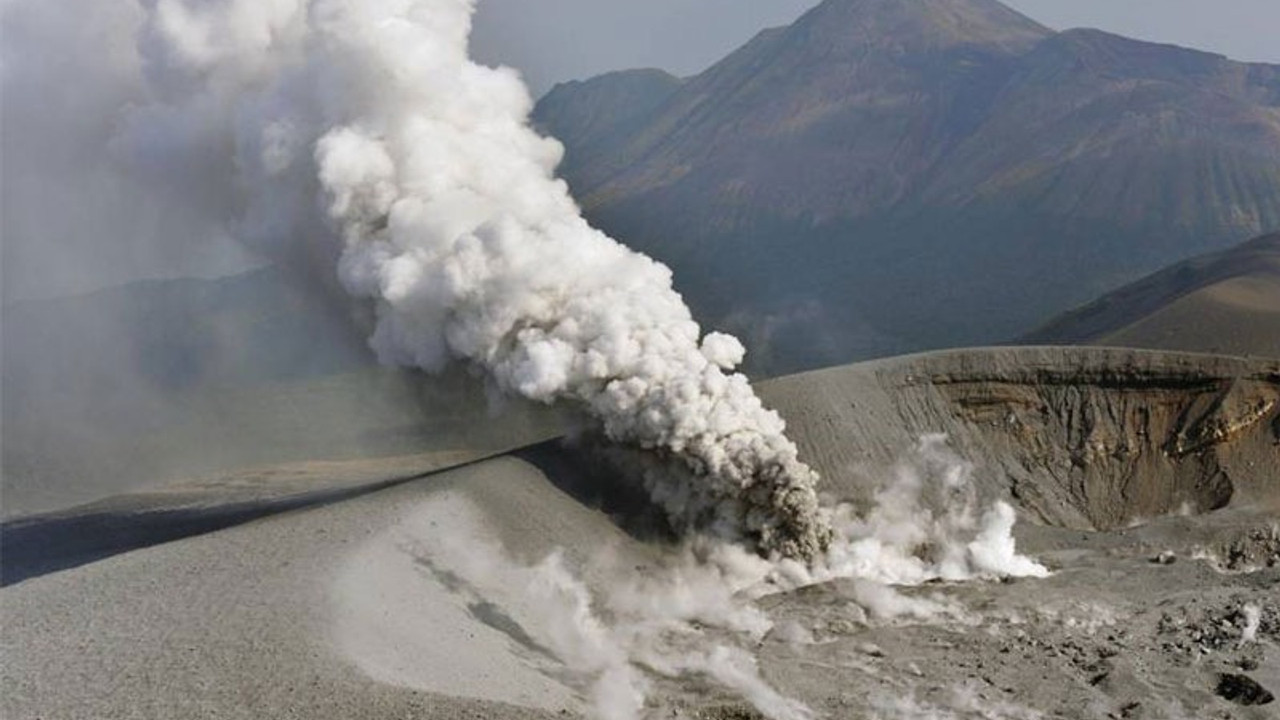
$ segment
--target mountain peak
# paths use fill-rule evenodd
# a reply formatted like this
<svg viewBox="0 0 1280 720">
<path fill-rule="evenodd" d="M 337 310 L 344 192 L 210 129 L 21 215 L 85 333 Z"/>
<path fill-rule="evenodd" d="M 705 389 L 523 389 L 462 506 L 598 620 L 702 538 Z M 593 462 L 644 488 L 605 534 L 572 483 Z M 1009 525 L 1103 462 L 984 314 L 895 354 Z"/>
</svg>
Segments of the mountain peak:
<svg viewBox="0 0 1280 720">
<path fill-rule="evenodd" d="M 803 17 L 795 27 L 808 33 L 810 39 L 829 46 L 860 47 L 888 47 L 914 51 L 962 46 L 983 46 L 1010 52 L 1022 52 L 1038 41 L 1052 34 L 1050 30 L 994 0 L 826 0 Z"/>
</svg>

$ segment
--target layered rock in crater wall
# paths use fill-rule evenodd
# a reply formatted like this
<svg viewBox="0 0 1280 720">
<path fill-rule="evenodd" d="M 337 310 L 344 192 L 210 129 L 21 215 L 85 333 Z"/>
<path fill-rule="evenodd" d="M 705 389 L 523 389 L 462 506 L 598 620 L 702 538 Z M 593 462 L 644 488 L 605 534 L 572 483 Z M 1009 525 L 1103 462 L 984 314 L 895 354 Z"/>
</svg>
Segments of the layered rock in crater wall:
<svg viewBox="0 0 1280 720">
<path fill-rule="evenodd" d="M 1280 507 L 1280 362 L 1214 356 L 1103 348 L 994 348 L 909 356 L 814 372 L 765 383 L 761 391 L 788 420 L 805 456 L 823 472 L 829 492 L 863 502 L 921 434 L 946 433 L 955 451 L 975 465 L 977 479 L 984 493 L 1012 498 L 1023 511 L 1043 523 L 1086 529 L 1110 529 L 1168 513 L 1203 513 L 1235 502 Z"/>
</svg>

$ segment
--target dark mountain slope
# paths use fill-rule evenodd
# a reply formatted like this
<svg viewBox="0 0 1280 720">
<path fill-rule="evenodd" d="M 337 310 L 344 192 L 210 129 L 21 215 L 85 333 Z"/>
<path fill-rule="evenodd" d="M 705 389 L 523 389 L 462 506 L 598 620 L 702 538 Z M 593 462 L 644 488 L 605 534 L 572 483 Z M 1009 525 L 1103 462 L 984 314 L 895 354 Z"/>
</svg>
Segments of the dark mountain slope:
<svg viewBox="0 0 1280 720">
<path fill-rule="evenodd" d="M 1118 345 L 1138 347 L 1280 357 L 1280 233 L 1260 237 L 1227 250 L 1187 260 L 1135 282 L 1057 318 L 1024 338 L 1027 343 Z"/>
<path fill-rule="evenodd" d="M 1097 219 L 1133 228 L 1151 224 L 1153 218 L 1168 228 L 1192 233 L 1228 231 L 1235 236 L 1280 225 L 1280 67 L 1237 63 L 1219 56 L 1186 49 L 1140 42 L 1092 30 L 1072 30 L 1046 40 L 1025 58 L 994 104 L 992 116 L 950 156 L 945 172 L 935 176 L 924 196 L 928 204 L 955 205 L 1016 203 L 1069 219 Z"/>
<path fill-rule="evenodd" d="M 977 119 L 975 97 L 994 92 L 1010 61 L 1049 32 L 994 2 L 844 0 L 823 4 L 784 30 L 766 31 L 716 65 L 679 88 L 644 128 L 614 135 L 615 154 L 631 162 L 611 163 L 605 158 L 582 166 L 583 201 L 589 209 L 609 205 L 613 198 L 664 189 L 696 193 L 718 226 L 736 227 L 745 209 L 764 207 L 782 214 L 836 216 L 888 206 L 901 199 L 953 139 L 965 136 Z M 571 90 L 560 85 L 537 111 L 541 123 L 569 143 L 570 163 L 580 147 L 572 115 L 553 112 L 557 99 Z"/>
<path fill-rule="evenodd" d="M 572 88 L 561 86 L 534 113 L 544 129 L 567 143 L 565 174 L 593 221 L 630 244 L 671 264 L 683 291 L 703 319 L 746 335 L 757 371 L 773 372 L 917 349 L 994 341 L 1024 332 L 1050 316 L 1177 260 L 1280 227 L 1280 69 L 1086 30 L 1055 34 L 991 0 L 828 0 L 788 28 L 766 31 L 704 73 L 685 81 L 656 107 L 645 107 L 643 122 L 595 129 L 588 144 L 579 141 Z M 623 114 L 594 106 L 598 116 Z"/>
<path fill-rule="evenodd" d="M 637 131 L 667 99 L 680 88 L 681 80 L 661 70 L 646 69 L 610 73 L 584 81 L 573 81 L 557 85 L 540 102 L 540 112 L 544 123 L 556 127 L 564 134 L 576 138 L 574 151 L 561 170 L 573 172 L 570 167 L 589 167 L 609 154 L 616 138 Z"/>
</svg>

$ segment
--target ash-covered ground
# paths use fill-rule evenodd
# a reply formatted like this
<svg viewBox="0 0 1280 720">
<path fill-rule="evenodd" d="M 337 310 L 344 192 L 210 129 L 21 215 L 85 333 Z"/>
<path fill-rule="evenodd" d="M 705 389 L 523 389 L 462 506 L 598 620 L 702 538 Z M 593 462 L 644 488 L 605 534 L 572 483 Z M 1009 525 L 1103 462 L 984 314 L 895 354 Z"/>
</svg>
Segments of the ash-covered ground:
<svg viewBox="0 0 1280 720">
<path fill-rule="evenodd" d="M 856 581 L 839 581 L 768 600 L 778 628 L 759 649 L 766 677 L 806 701 L 823 717 L 1269 718 L 1278 710 L 1271 699 L 1280 679 L 1280 567 L 1276 547 L 1280 526 L 1274 516 L 1243 515 L 1215 521 L 1213 530 L 1190 537 L 1194 519 L 1164 518 L 1141 528 L 1090 534 L 1031 527 L 1021 534 L 1021 547 L 1053 569 L 1052 577 L 994 582 L 936 583 L 901 591 L 907 597 L 932 603 L 936 609 L 916 615 L 866 602 Z M 1233 547 L 1256 546 L 1259 564 L 1226 569 Z"/>
<path fill-rule="evenodd" d="M 853 366 L 772 381 L 761 393 L 782 411 L 804 455 L 824 475 L 826 503 L 848 502 L 855 520 L 838 526 L 847 554 L 824 569 L 764 563 L 740 548 L 691 548 L 641 531 L 584 479 L 585 457 L 569 446 L 549 444 L 441 471 L 439 458 L 371 460 L 336 469 L 364 480 L 307 493 L 304 466 L 293 467 L 287 488 L 274 488 L 280 473 L 251 473 L 11 522 L 5 525 L 3 716 L 8 717 L 218 717 L 627 718 L 1275 718 L 1280 680 L 1280 488 L 1274 363 L 1117 350 L 1027 349 L 936 354 Z M 942 461 L 921 464 L 922 435 L 947 433 Z M 1003 499 L 1019 511 L 1012 533 L 992 507 Z M 136 528 L 126 544 L 111 541 L 123 525 Z M 1185 438 L 1201 439 L 1192 452 L 1176 451 Z"/>
<path fill-rule="evenodd" d="M 841 581 L 770 599 L 781 632 L 774 632 L 759 650 L 766 676 L 829 717 L 1263 718 L 1280 712 L 1271 697 L 1280 687 L 1280 413 L 1280 381 L 1275 362 L 1118 350 L 1025 349 L 933 354 L 859 365 L 784 379 L 763 393 L 783 409 L 807 452 L 826 456 L 814 463 L 830 478 L 860 478 L 861 488 L 913 432 L 945 431 L 958 454 L 975 462 L 974 479 L 994 495 L 1013 498 L 1023 518 L 1015 530 L 1019 549 L 1053 570 L 1050 577 L 920 585 L 902 593 L 937 605 L 923 616 L 883 614 L 858 599 L 858 582 Z M 844 444 L 833 436 L 853 426 L 858 428 Z"/>
</svg>

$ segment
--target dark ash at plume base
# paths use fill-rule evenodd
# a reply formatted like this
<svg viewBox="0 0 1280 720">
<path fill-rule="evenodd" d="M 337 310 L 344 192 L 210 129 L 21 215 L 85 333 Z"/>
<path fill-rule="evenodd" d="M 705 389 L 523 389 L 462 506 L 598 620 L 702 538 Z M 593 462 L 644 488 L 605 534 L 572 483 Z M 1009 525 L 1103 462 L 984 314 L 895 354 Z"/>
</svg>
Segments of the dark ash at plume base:
<svg viewBox="0 0 1280 720">
<path fill-rule="evenodd" d="M 696 459 L 675 455 L 663 449 L 643 449 L 620 444 L 593 433 L 574 442 L 597 470 L 590 474 L 593 488 L 583 490 L 595 501 L 603 500 L 607 510 L 632 521 L 641 531 L 653 531 L 648 510 L 660 511 L 661 533 L 681 537 L 699 533 L 754 548 L 763 557 L 775 556 L 809 562 L 821 557 L 829 548 L 835 534 L 819 507 L 813 486 L 818 476 L 806 465 L 795 460 L 790 468 L 779 465 L 760 468 L 740 486 L 727 481 L 723 476 L 710 476 Z M 640 508 L 630 495 L 638 489 L 644 493 Z"/>
<path fill-rule="evenodd" d="M 774 483 L 748 489 L 746 494 L 749 499 L 759 495 L 759 500 L 749 507 L 767 506 L 770 516 L 762 523 L 746 523 L 747 527 L 760 526 L 760 534 L 757 541 L 764 550 L 777 552 L 784 557 L 812 561 L 827 550 L 833 538 L 833 530 L 818 514 L 818 504 L 811 485 L 801 485 L 793 482 L 789 484 Z M 797 468 L 766 468 L 762 475 L 789 479 L 797 477 Z M 805 471 L 812 473 L 808 466 L 796 462 Z"/>
</svg>

